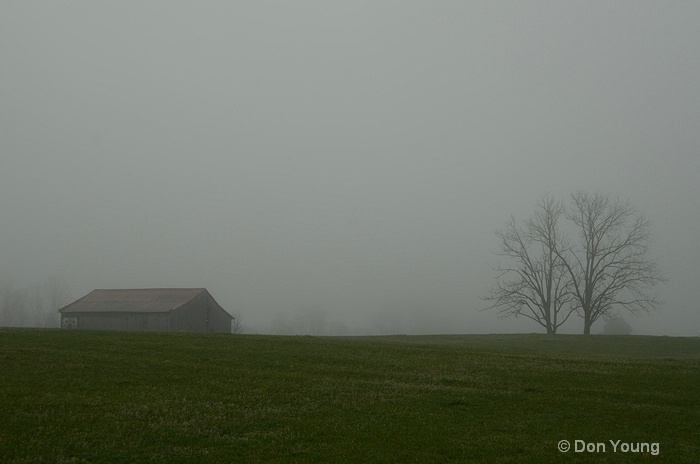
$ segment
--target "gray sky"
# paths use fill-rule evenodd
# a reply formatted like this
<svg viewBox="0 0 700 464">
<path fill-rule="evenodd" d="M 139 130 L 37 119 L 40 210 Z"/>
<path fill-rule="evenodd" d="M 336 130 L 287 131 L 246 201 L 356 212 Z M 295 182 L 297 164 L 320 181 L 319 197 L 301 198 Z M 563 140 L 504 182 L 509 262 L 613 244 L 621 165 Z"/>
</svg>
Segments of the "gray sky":
<svg viewBox="0 0 700 464">
<path fill-rule="evenodd" d="M 94 288 L 205 286 L 228 311 L 242 313 L 245 325 L 263 333 L 315 312 L 350 333 L 541 331 L 527 320 L 498 321 L 494 313 L 476 313 L 493 280 L 495 231 L 511 216 L 526 218 L 546 191 L 564 198 L 573 190 L 602 190 L 629 199 L 653 221 L 653 252 L 670 282 L 658 289 L 666 303 L 657 314 L 629 319 L 637 334 L 700 335 L 700 32 L 700 1 L 484 2 L 351 1 L 67 2 L 3 0 L 0 9 L 0 279 L 25 284 L 61 274 L 77 298 Z M 565 331 L 580 333 L 583 322 L 571 319 Z"/>
</svg>

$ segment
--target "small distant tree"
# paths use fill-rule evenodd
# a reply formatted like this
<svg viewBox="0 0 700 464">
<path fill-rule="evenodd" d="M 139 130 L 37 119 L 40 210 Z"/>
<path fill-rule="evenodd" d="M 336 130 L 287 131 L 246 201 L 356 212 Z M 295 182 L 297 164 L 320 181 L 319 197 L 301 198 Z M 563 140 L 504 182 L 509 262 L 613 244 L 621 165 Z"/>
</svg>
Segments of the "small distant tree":
<svg viewBox="0 0 700 464">
<path fill-rule="evenodd" d="M 244 328 L 243 325 L 242 319 L 242 315 L 239 313 L 234 313 L 231 325 L 231 333 L 236 334 L 242 333 Z"/>
<path fill-rule="evenodd" d="M 27 292 L 21 288 L 17 288 L 12 282 L 4 282 L 0 290 L 0 326 L 11 327 L 19 327 L 28 325 L 29 319 L 27 312 Z"/>
<path fill-rule="evenodd" d="M 58 318 L 57 313 L 51 314 L 48 306 L 44 288 L 40 285 L 33 285 L 30 289 L 27 295 L 28 311 L 34 325 L 38 327 L 51 327 L 52 317 Z"/>
<path fill-rule="evenodd" d="M 607 335 L 630 335 L 633 331 L 631 325 L 627 321 L 620 317 L 604 317 L 605 324 L 602 334 Z"/>
<path fill-rule="evenodd" d="M 562 238 L 559 226 L 560 217 L 564 214 L 564 207 L 547 194 L 538 204 L 534 216 L 520 224 L 513 217 L 504 228 L 495 232 L 501 243 L 498 255 L 508 259 L 509 265 L 498 265 L 495 269 L 498 274 L 496 286 L 485 299 L 493 304 L 486 309 L 497 308 L 501 318 L 522 316 L 530 319 L 543 326 L 548 334 L 555 334 L 557 330 L 572 315 L 572 309 L 569 304 L 571 296 L 567 279 L 567 270 L 557 249 L 562 247 Z"/>
</svg>

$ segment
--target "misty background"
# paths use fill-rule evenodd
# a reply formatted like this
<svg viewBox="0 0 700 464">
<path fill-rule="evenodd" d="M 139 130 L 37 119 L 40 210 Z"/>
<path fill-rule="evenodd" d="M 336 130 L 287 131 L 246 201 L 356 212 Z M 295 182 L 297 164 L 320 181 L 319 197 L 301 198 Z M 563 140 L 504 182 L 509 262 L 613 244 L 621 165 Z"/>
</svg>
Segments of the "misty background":
<svg viewBox="0 0 700 464">
<path fill-rule="evenodd" d="M 657 288 L 664 303 L 656 314 L 626 317 L 636 334 L 700 335 L 700 3 L 680 1 L 507 2 L 331 1 L 92 2 L 0 1 L 0 283 L 20 289 L 61 280 L 73 300 L 96 288 L 205 287 L 227 311 L 241 314 L 247 332 L 338 334 L 532 332 L 541 328 L 529 320 L 498 320 L 495 311 L 477 312 L 493 283 L 498 241 L 493 233 L 511 217 L 526 218 L 546 192 L 563 199 L 576 190 L 603 191 L 629 200 L 652 221 L 652 255 L 669 281 Z M 581 333 L 582 320 L 572 317 L 562 332 Z"/>
</svg>

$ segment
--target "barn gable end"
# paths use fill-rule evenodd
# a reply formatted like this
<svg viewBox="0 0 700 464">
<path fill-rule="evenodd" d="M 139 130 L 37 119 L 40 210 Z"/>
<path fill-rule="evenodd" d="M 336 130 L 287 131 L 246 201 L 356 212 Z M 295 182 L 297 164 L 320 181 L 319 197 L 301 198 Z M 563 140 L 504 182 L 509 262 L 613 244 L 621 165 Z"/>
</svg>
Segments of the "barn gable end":
<svg viewBox="0 0 700 464">
<path fill-rule="evenodd" d="M 172 288 L 170 289 L 101 289 L 95 290 L 59 310 L 62 328 L 73 328 L 107 330 L 177 332 L 230 332 L 233 317 L 220 306 L 205 288 Z"/>
</svg>

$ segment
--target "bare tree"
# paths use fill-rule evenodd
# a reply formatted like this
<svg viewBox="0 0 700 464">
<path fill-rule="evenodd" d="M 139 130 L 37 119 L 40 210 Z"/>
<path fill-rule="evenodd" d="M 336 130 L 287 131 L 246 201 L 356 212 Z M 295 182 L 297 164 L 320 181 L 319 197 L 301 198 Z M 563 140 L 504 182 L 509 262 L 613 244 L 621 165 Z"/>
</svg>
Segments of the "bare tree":
<svg viewBox="0 0 700 464">
<path fill-rule="evenodd" d="M 60 320 L 58 310 L 70 300 L 70 290 L 65 280 L 61 276 L 55 275 L 49 278 L 41 284 L 35 285 L 35 295 L 37 306 L 35 309 L 36 314 L 34 324 L 39 327 L 60 327 Z"/>
<path fill-rule="evenodd" d="M 50 309 L 56 316 L 56 321 L 58 322 L 57 311 L 63 306 L 69 302 L 71 298 L 71 291 L 65 279 L 57 274 L 49 278 L 45 283 L 45 291 L 48 305 Z"/>
<path fill-rule="evenodd" d="M 242 333 L 244 328 L 242 320 L 242 315 L 239 313 L 235 313 L 234 312 L 233 317 L 231 324 L 231 333 L 236 334 Z"/>
<path fill-rule="evenodd" d="M 28 325 L 28 320 L 26 312 L 27 300 L 27 292 L 14 286 L 13 282 L 9 281 L 3 283 L 0 289 L 0 326 L 19 327 Z"/>
<path fill-rule="evenodd" d="M 69 300 L 69 291 L 65 281 L 56 275 L 41 283 L 35 283 L 22 288 L 17 288 L 10 282 L 6 282 L 0 289 L 0 325 L 11 326 L 36 327 L 59 327 L 58 309 Z"/>
<path fill-rule="evenodd" d="M 613 307 L 620 307 L 632 312 L 655 309 L 659 304 L 656 295 L 650 295 L 645 292 L 657 283 L 665 280 L 657 269 L 655 262 L 648 257 L 649 232 L 650 222 L 629 204 L 599 193 L 592 194 L 581 192 L 572 195 L 572 209 L 565 215 L 577 228 L 580 233 L 580 241 L 577 245 L 554 248 L 566 269 L 570 283 L 570 290 L 575 311 L 584 319 L 584 334 L 590 334 L 592 324 L 602 317 L 612 315 Z"/>
<path fill-rule="evenodd" d="M 485 299 L 493 304 L 486 309 L 498 308 L 500 317 L 521 316 L 531 319 L 545 328 L 548 334 L 555 334 L 557 330 L 572 315 L 572 309 L 569 304 L 571 297 L 567 276 L 567 269 L 561 259 L 558 248 L 563 246 L 562 239 L 558 223 L 560 218 L 564 213 L 564 207 L 547 194 L 538 204 L 535 214 L 520 226 L 513 217 L 505 228 L 495 233 L 502 243 L 498 255 L 508 259 L 513 264 L 508 266 L 497 265 L 497 285 Z"/>
<path fill-rule="evenodd" d="M 43 327 L 47 327 L 51 326 L 50 316 L 56 316 L 56 314 L 50 314 L 47 303 L 44 286 L 36 284 L 28 288 L 27 297 L 27 309 L 32 321 L 32 326 Z"/>
</svg>

